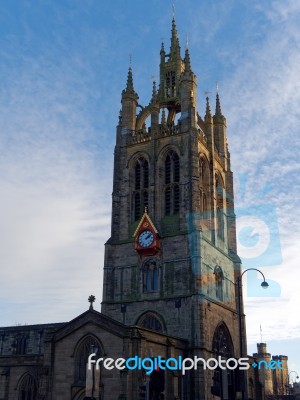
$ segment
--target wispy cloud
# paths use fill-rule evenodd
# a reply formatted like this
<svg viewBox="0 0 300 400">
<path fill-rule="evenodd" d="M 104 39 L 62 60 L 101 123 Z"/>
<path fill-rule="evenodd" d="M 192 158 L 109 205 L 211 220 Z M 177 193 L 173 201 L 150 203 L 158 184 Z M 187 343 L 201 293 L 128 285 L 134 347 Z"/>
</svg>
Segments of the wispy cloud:
<svg viewBox="0 0 300 400">
<path fill-rule="evenodd" d="M 248 172 L 246 204 L 268 185 L 270 190 L 259 201 L 274 205 L 277 209 L 282 254 L 283 258 L 282 264 L 272 267 L 262 268 L 267 279 L 276 281 L 281 287 L 281 296 L 269 298 L 245 298 L 247 319 L 247 336 L 250 344 L 260 341 L 259 324 L 263 325 L 264 341 L 271 341 L 276 333 L 276 339 L 281 340 L 281 353 L 285 352 L 285 341 L 300 337 L 300 320 L 297 316 L 300 303 L 298 284 L 300 278 L 299 267 L 298 244 L 300 233 L 298 218 L 299 213 L 300 165 L 299 161 L 300 145 L 298 129 L 300 97 L 299 67 L 300 63 L 300 33 L 298 23 L 300 15 L 299 2 L 293 1 L 282 2 L 275 1 L 269 6 L 256 4 L 258 12 L 262 13 L 269 26 L 264 30 L 265 36 L 258 42 L 254 42 L 242 53 L 237 54 L 234 59 L 233 70 L 227 80 L 223 81 L 223 91 L 224 95 L 223 108 L 228 120 L 229 143 L 233 162 L 233 171 Z M 239 175 L 235 173 L 236 185 L 236 193 L 239 189 Z M 237 205 L 243 204 L 241 198 L 237 195 Z M 257 268 L 264 267 L 257 264 Z M 297 362 L 295 356 L 293 362 Z"/>
<path fill-rule="evenodd" d="M 0 94 L 1 114 L 1 128 L 0 147 L 2 155 L 0 161 L 0 184 L 1 188 L 0 209 L 1 224 L 0 228 L 1 286 L 1 324 L 48 322 L 67 319 L 81 311 L 88 294 L 95 293 L 100 302 L 98 294 L 101 286 L 101 269 L 103 257 L 103 244 L 109 236 L 110 208 L 110 191 L 112 175 L 112 157 L 107 156 L 106 130 L 96 131 L 94 119 L 87 105 L 90 100 L 87 83 L 82 72 L 82 65 L 62 58 L 57 66 L 45 57 L 22 56 L 15 68 L 9 69 L 13 62 L 13 54 L 6 53 L 6 75 L 5 90 Z M 105 115 L 101 115 L 98 121 L 105 121 Z M 101 159 L 101 170 L 98 166 Z"/>
</svg>

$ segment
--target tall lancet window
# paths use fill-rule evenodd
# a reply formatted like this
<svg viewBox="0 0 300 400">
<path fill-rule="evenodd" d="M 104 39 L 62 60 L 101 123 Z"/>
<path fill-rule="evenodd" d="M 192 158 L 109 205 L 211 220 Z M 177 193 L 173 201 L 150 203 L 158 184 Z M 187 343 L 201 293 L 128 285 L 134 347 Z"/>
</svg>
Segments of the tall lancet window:
<svg viewBox="0 0 300 400">
<path fill-rule="evenodd" d="M 97 339 L 92 336 L 88 336 L 81 340 L 81 341 L 77 346 L 75 353 L 75 382 L 85 384 L 86 378 L 87 363 L 89 355 L 96 352 L 96 359 L 99 358 L 102 349 L 100 343 Z"/>
<path fill-rule="evenodd" d="M 31 375 L 30 374 L 26 374 L 22 379 L 19 385 L 18 396 L 18 400 L 36 400 L 37 398 L 37 386 L 35 378 Z"/>
<path fill-rule="evenodd" d="M 222 301 L 223 301 L 223 282 L 224 278 L 222 269 L 218 266 L 217 266 L 214 273 L 215 275 L 215 280 L 216 296 L 217 300 Z"/>
<path fill-rule="evenodd" d="M 171 98 L 176 96 L 176 76 L 175 71 L 170 71 L 166 73 L 166 96 L 167 98 Z"/>
<path fill-rule="evenodd" d="M 180 176 L 180 162 L 179 157 L 176 152 L 170 151 L 167 155 L 165 162 L 165 215 L 171 215 L 178 214 L 180 206 L 180 190 L 179 186 Z"/>
<path fill-rule="evenodd" d="M 200 157 L 199 164 L 199 180 L 200 200 L 199 209 L 202 214 L 204 219 L 209 219 L 208 212 L 209 212 L 208 208 L 209 188 L 209 169 L 208 164 L 204 157 Z"/>
<path fill-rule="evenodd" d="M 145 158 L 141 157 L 137 161 L 134 168 L 134 183 L 133 204 L 133 208 L 134 220 L 139 220 L 143 213 L 146 207 L 148 207 L 149 199 L 149 166 L 148 162 Z"/>
<path fill-rule="evenodd" d="M 216 177 L 216 200 L 217 200 L 216 204 L 216 208 L 217 228 L 217 235 L 220 240 L 224 241 L 224 236 L 225 238 L 224 231 L 225 228 L 224 223 L 224 207 L 223 190 L 223 186 L 222 186 L 220 178 Z"/>
</svg>

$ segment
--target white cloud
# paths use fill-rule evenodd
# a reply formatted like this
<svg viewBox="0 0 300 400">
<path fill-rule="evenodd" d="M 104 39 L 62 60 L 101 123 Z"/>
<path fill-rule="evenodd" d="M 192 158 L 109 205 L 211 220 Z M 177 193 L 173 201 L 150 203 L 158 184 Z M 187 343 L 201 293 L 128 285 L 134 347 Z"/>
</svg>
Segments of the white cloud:
<svg viewBox="0 0 300 400">
<path fill-rule="evenodd" d="M 96 132 L 93 118 L 86 105 L 90 99 L 87 85 L 81 77 L 81 66 L 64 64 L 63 59 L 60 66 L 50 64 L 47 60 L 26 57 L 20 74 L 13 68 L 10 74 L 8 62 L 6 89 L 0 96 L 1 120 L 3 134 L 0 138 L 1 157 L 0 162 L 0 216 L 1 302 L 1 324 L 53 322 L 70 319 L 86 308 L 88 295 L 95 294 L 99 303 L 99 289 L 102 285 L 101 281 L 104 244 L 109 236 L 112 164 L 108 157 L 104 130 Z M 99 120 L 105 120 L 105 115 L 101 115 Z"/>
</svg>

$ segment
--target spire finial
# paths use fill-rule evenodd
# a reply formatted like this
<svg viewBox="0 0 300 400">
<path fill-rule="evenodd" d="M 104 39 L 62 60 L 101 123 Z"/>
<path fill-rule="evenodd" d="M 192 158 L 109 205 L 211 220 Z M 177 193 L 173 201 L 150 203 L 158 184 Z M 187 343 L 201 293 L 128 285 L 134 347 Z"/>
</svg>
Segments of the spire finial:
<svg viewBox="0 0 300 400">
<path fill-rule="evenodd" d="M 190 54 L 189 53 L 188 47 L 186 47 L 185 53 L 185 57 L 184 61 L 185 65 L 185 70 L 186 72 L 190 72 L 191 70 Z"/>
<path fill-rule="evenodd" d="M 152 101 L 155 101 L 157 96 L 157 92 L 156 83 L 155 77 L 153 74 L 152 77 L 151 76 L 153 83 L 152 97 Z"/>
<path fill-rule="evenodd" d="M 209 96 L 208 98 L 209 92 L 207 91 L 205 92 L 206 98 L 206 108 L 205 119 L 210 119 L 211 117 L 211 111 L 209 101 Z"/>
<path fill-rule="evenodd" d="M 185 49 L 188 49 L 188 34 L 186 34 L 186 40 Z"/>
<path fill-rule="evenodd" d="M 130 65 L 128 71 L 127 81 L 126 90 L 128 92 L 134 92 L 133 81 L 133 77 L 131 63 L 131 55 L 130 58 Z"/>
<path fill-rule="evenodd" d="M 220 100 L 218 92 L 217 91 L 216 98 L 216 108 L 215 115 L 219 117 L 222 117 L 221 107 L 220 102 Z"/>
<path fill-rule="evenodd" d="M 88 300 L 90 304 L 89 310 L 93 310 L 93 303 L 94 303 L 96 299 L 94 295 L 90 295 L 88 299 Z"/>
<path fill-rule="evenodd" d="M 173 2 L 172 7 L 172 16 L 174 20 L 175 18 L 175 6 Z"/>
<path fill-rule="evenodd" d="M 215 116 L 219 117 L 223 117 L 221 109 L 221 107 L 219 93 L 219 85 L 217 80 L 216 85 L 216 105 Z"/>
<path fill-rule="evenodd" d="M 132 64 L 132 56 L 133 55 L 129 54 L 129 64 L 130 68 Z"/>
<path fill-rule="evenodd" d="M 176 52 L 176 48 L 179 47 L 179 41 L 176 24 L 174 15 L 173 14 L 172 23 L 172 29 L 171 44 L 171 48 L 170 50 L 171 54 L 175 53 Z"/>
</svg>

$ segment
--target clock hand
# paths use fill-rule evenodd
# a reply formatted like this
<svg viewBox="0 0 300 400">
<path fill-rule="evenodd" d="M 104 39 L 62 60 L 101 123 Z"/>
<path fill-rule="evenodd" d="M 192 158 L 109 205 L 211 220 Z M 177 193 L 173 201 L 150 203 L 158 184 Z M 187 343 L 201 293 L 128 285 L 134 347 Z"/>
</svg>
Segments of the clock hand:
<svg viewBox="0 0 300 400">
<path fill-rule="evenodd" d="M 145 239 L 147 240 L 151 237 L 151 233 L 149 233 L 146 237 Z"/>
</svg>

